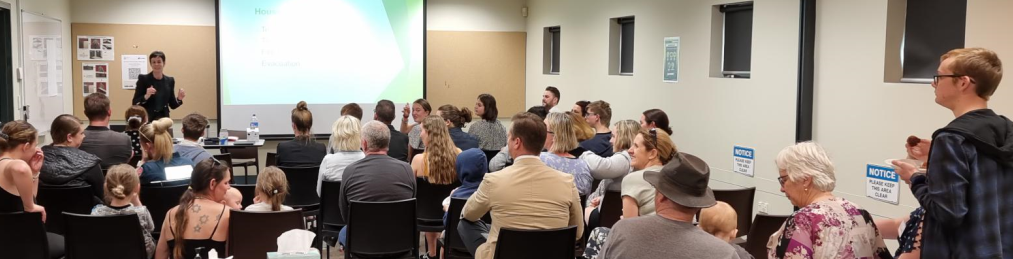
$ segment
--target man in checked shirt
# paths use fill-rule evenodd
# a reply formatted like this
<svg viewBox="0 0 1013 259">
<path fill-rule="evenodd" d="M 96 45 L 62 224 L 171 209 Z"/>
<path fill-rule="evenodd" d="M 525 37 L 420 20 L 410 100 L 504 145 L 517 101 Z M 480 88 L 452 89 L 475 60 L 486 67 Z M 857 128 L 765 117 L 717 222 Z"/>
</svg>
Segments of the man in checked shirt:
<svg viewBox="0 0 1013 259">
<path fill-rule="evenodd" d="M 951 110 L 956 118 L 933 134 L 928 154 L 920 159 L 927 159 L 926 173 L 916 173 L 915 166 L 901 162 L 894 162 L 902 179 L 908 182 L 914 195 L 925 210 L 925 217 L 920 245 L 922 258 L 1013 258 L 1013 122 L 988 108 L 986 103 L 995 91 L 1002 77 L 1002 64 L 995 52 L 981 48 L 953 49 L 941 57 L 941 63 L 933 80 L 936 103 Z M 909 145 L 908 149 L 922 149 L 919 144 L 913 147 Z"/>
</svg>

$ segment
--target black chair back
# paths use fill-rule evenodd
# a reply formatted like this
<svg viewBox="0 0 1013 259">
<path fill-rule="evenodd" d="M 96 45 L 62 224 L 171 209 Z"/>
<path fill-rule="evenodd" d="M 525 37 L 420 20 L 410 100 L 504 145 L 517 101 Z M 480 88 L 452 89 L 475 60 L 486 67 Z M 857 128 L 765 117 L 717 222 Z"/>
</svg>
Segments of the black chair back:
<svg viewBox="0 0 1013 259">
<path fill-rule="evenodd" d="M 64 218 L 60 216 L 62 212 L 67 212 L 81 214 L 90 214 L 92 208 L 96 205 L 93 192 L 91 186 L 68 187 L 48 186 L 39 185 L 37 200 L 38 204 L 46 208 L 47 215 L 46 228 L 49 232 L 60 234 L 64 234 L 65 225 Z"/>
<path fill-rule="evenodd" d="M 501 150 L 486 150 L 484 149 L 482 150 L 485 155 L 487 159 L 487 163 L 491 161 L 500 151 Z"/>
<path fill-rule="evenodd" d="M 111 130 L 117 132 L 121 132 L 119 133 L 125 132 L 126 128 L 126 125 L 108 125 L 110 129 Z"/>
<path fill-rule="evenodd" d="M 230 186 L 238 190 L 239 190 L 242 196 L 241 206 L 244 208 L 254 203 L 253 200 L 256 194 L 255 195 L 256 184 L 235 184 Z"/>
<path fill-rule="evenodd" d="M 444 212 L 442 208 L 442 201 L 450 195 L 451 191 L 459 186 L 459 184 L 441 185 L 432 184 L 427 180 L 423 178 L 416 178 L 416 196 L 417 200 L 416 204 L 417 218 L 420 231 L 429 232 L 438 232 L 444 230 L 443 221 Z"/>
<path fill-rule="evenodd" d="M 213 155 L 213 158 L 229 168 L 231 182 L 230 183 L 234 184 L 235 182 L 235 175 L 234 171 L 235 171 L 232 167 L 232 159 L 230 154 L 228 153 L 221 153 L 223 154 L 219 154 Z M 197 162 L 199 161 L 195 161 L 195 163 Z"/>
<path fill-rule="evenodd" d="M 499 237 L 493 258 L 523 258 L 570 259 L 574 258 L 575 251 L 576 231 L 576 225 L 563 228 L 543 230 L 525 230 L 506 228 L 500 228 Z"/>
<path fill-rule="evenodd" d="M 750 229 L 756 187 L 750 187 L 749 188 L 729 190 L 713 190 L 713 193 L 716 200 L 728 203 L 737 213 L 737 224 L 738 234 L 735 236 L 738 237 L 746 235 Z"/>
<path fill-rule="evenodd" d="M 273 152 L 268 152 L 266 155 L 265 166 L 276 166 L 277 164 L 277 153 Z"/>
<path fill-rule="evenodd" d="M 4 258 L 35 259 L 50 259 L 47 235 L 45 227 L 43 223 L 41 213 L 32 213 L 17 212 L 13 213 L 0 213 L 0 234 L 0 251 Z"/>
<path fill-rule="evenodd" d="M 147 258 L 143 233 L 138 216 L 133 214 L 123 215 L 96 216 L 75 214 L 64 212 L 62 216 L 67 223 L 65 239 L 66 259 L 87 258 Z"/>
<path fill-rule="evenodd" d="M 599 211 L 599 226 L 611 228 L 617 221 L 619 221 L 622 214 L 622 206 L 621 193 L 617 191 L 606 191 L 600 204 Z"/>
<path fill-rule="evenodd" d="M 266 253 L 277 251 L 277 239 L 282 233 L 294 229 L 301 229 L 305 228 L 302 212 L 299 210 L 272 212 L 255 212 L 232 210 L 230 215 L 229 228 L 229 250 L 235 258 L 267 259 Z"/>
<path fill-rule="evenodd" d="M 457 226 L 460 220 L 460 216 L 467 199 L 457 198 L 452 198 L 447 213 L 448 228 L 446 227 L 444 239 L 444 258 L 456 258 L 467 259 L 474 258 L 467 249 L 458 233 Z"/>
<path fill-rule="evenodd" d="M 352 201 L 350 205 L 350 212 L 347 228 L 347 238 L 344 250 L 346 259 L 365 257 L 393 257 L 418 258 L 418 251 L 419 237 L 416 222 L 416 200 L 413 198 L 399 201 L 381 202 L 374 202 Z"/>
<path fill-rule="evenodd" d="M 341 198 L 340 192 L 341 190 L 341 181 L 322 181 L 321 192 L 322 196 L 321 199 L 320 214 L 322 223 L 326 225 L 339 226 L 345 226 L 346 224 L 342 216 L 340 206 L 338 205 Z"/>
<path fill-rule="evenodd" d="M 285 173 L 289 186 L 289 194 L 283 204 L 291 206 L 303 206 L 318 205 L 321 200 L 316 192 L 316 188 L 319 172 L 319 167 L 278 167 Z"/>
<path fill-rule="evenodd" d="M 155 230 L 152 234 L 154 239 L 158 239 L 161 228 L 167 212 L 172 208 L 178 205 L 181 197 L 188 187 L 188 185 L 160 186 L 141 186 L 140 198 L 142 202 L 147 208 L 151 215 L 155 226 Z"/>
<path fill-rule="evenodd" d="M 751 227 L 748 234 L 748 238 L 744 247 L 747 251 L 756 258 L 767 258 L 767 250 L 766 245 L 771 235 L 779 229 L 789 216 L 785 215 L 777 215 L 757 214 Z"/>
</svg>

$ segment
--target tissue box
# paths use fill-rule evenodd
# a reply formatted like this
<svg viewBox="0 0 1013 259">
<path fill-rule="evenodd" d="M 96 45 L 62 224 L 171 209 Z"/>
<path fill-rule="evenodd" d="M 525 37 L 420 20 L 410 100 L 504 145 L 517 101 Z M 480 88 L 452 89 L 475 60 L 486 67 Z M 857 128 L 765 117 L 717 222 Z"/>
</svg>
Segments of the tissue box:
<svg viewBox="0 0 1013 259">
<path fill-rule="evenodd" d="M 284 254 L 276 252 L 267 252 L 267 259 L 320 259 L 321 257 L 318 250 L 314 249 L 307 253 L 297 254 Z"/>
</svg>

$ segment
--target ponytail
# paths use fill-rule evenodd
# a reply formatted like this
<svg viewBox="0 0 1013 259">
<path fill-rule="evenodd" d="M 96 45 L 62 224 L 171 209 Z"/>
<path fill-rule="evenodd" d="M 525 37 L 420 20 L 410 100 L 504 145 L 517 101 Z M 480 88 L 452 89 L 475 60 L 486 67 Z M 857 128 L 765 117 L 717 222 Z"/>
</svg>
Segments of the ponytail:
<svg viewBox="0 0 1013 259">
<path fill-rule="evenodd" d="M 179 205 L 173 216 L 176 225 L 171 226 L 174 231 L 173 233 L 180 235 L 174 237 L 175 243 L 173 251 L 173 258 L 183 258 L 184 246 L 185 238 L 182 237 L 188 222 L 188 218 L 186 213 L 193 204 L 195 197 L 192 187 L 189 187 L 183 194 L 180 199 Z"/>
<path fill-rule="evenodd" d="M 466 107 L 462 107 L 459 114 L 461 123 L 460 123 L 462 127 L 465 123 L 469 123 L 473 120 L 472 115 L 473 117 L 473 112 L 472 112 Z"/>
<path fill-rule="evenodd" d="M 153 146 L 153 151 L 148 158 L 152 160 L 156 160 L 160 159 L 167 163 L 170 161 L 173 155 L 173 143 L 168 131 L 174 123 L 171 118 L 162 118 L 144 125 L 140 128 L 141 142 L 144 143 L 151 143 Z"/>
<path fill-rule="evenodd" d="M 271 205 L 271 211 L 280 211 L 282 203 L 283 203 L 289 191 L 289 187 L 287 179 L 283 171 L 279 168 L 274 166 L 267 167 L 266 169 L 257 176 L 257 180 L 256 191 L 266 197 L 266 202 Z"/>
<path fill-rule="evenodd" d="M 140 181 L 138 176 L 134 167 L 126 164 L 121 164 L 110 167 L 106 175 L 104 185 L 104 192 L 107 203 L 111 203 L 112 199 L 125 199 L 130 195 L 135 193 Z"/>
</svg>

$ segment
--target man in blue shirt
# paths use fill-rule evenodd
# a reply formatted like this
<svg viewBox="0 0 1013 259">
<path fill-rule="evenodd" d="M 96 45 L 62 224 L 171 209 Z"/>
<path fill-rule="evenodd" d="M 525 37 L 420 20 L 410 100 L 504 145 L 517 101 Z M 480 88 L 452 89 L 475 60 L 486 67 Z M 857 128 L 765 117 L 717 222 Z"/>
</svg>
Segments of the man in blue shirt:
<svg viewBox="0 0 1013 259">
<path fill-rule="evenodd" d="M 994 52 L 981 48 L 953 49 L 942 56 L 940 65 L 932 84 L 935 90 L 935 102 L 951 110 L 956 118 L 933 134 L 925 173 L 915 173 L 915 166 L 899 162 L 894 162 L 902 179 L 909 182 L 913 193 L 925 211 L 925 216 L 921 240 L 922 258 L 1013 258 L 1013 122 L 989 109 L 986 102 L 995 91 L 1002 77 L 1001 61 Z"/>
<path fill-rule="evenodd" d="M 609 128 L 612 112 L 609 103 L 602 100 L 591 102 L 587 107 L 587 111 L 585 115 L 585 119 L 589 125 L 595 129 L 596 134 L 591 138 L 580 143 L 580 147 L 593 152 L 597 155 L 603 157 L 611 157 L 613 153 L 611 141 L 611 132 Z"/>
</svg>

